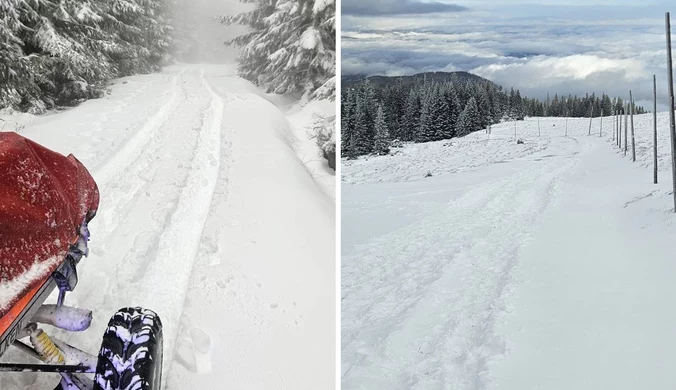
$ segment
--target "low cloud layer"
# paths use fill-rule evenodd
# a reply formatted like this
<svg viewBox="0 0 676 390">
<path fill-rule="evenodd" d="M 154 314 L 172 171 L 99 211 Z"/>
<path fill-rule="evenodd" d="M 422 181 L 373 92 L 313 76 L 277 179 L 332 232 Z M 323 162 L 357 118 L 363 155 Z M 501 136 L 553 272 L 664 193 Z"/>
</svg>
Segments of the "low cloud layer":
<svg viewBox="0 0 676 390">
<path fill-rule="evenodd" d="M 518 6 L 496 8 L 487 3 L 483 4 L 464 2 L 471 10 L 455 14 L 387 17 L 348 16 L 343 19 L 342 48 L 342 74 L 376 74 L 395 75 L 419 73 L 423 71 L 460 70 L 469 71 L 492 80 L 506 88 L 513 86 L 522 90 L 525 95 L 542 98 L 548 94 L 564 94 L 607 93 L 613 96 L 628 96 L 630 88 L 638 102 L 647 106 L 652 97 L 652 75 L 657 73 L 659 98 L 666 102 L 666 56 L 664 30 L 664 14 L 660 7 L 612 7 L 612 18 L 607 18 L 608 12 L 595 12 L 593 18 L 586 11 L 603 6 L 587 7 L 559 5 L 553 7 L 529 5 L 526 12 Z M 575 14 L 585 15 L 576 19 Z"/>
<path fill-rule="evenodd" d="M 342 15 L 349 15 L 375 16 L 394 15 L 401 15 L 424 14 L 435 13 L 458 12 L 467 10 L 467 8 L 460 5 L 437 2 L 424 2 L 409 0 L 346 0 L 342 2 Z"/>
</svg>

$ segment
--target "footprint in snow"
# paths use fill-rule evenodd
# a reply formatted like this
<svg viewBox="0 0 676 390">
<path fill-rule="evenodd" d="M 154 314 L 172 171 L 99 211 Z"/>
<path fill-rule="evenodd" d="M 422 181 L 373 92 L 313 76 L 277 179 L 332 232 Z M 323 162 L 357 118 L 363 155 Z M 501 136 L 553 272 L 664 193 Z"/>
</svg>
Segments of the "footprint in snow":
<svg viewBox="0 0 676 390">
<path fill-rule="evenodd" d="M 202 373 L 207 373 L 211 371 L 211 338 L 203 329 L 192 327 L 188 332 L 187 336 L 181 340 L 178 347 L 176 357 L 177 362 L 182 365 L 191 372 Z"/>
</svg>

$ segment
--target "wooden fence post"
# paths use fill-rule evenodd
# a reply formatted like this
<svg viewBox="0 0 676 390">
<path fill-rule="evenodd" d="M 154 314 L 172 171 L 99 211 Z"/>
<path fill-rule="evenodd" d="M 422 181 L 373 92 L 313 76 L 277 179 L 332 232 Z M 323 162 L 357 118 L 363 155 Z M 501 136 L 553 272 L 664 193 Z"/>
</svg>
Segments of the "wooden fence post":
<svg viewBox="0 0 676 390">
<path fill-rule="evenodd" d="M 620 112 L 621 112 L 618 108 L 617 113 L 616 119 L 617 121 L 617 135 L 616 142 L 618 146 L 620 144 L 621 130 L 621 119 Z"/>
<path fill-rule="evenodd" d="M 622 149 L 621 148 L 622 126 L 622 125 L 624 109 L 622 106 L 618 114 L 618 124 L 619 122 L 618 131 L 618 148 Z"/>
<path fill-rule="evenodd" d="M 634 127 L 634 122 L 633 118 L 634 112 L 634 103 L 631 90 L 630 91 L 630 115 L 631 126 L 632 148 L 632 161 L 635 162 L 636 160 L 635 146 Z"/>
<path fill-rule="evenodd" d="M 666 24 L 667 52 L 668 79 L 669 99 L 669 107 L 670 128 L 672 163 L 672 180 L 674 204 L 674 211 L 676 214 L 676 126 L 674 114 L 674 98 L 673 75 L 671 43 L 670 15 L 668 11 L 665 16 Z"/>
<path fill-rule="evenodd" d="M 613 127 L 612 132 L 613 130 L 612 138 L 613 136 L 612 140 L 615 141 L 616 131 L 616 121 L 615 116 L 616 112 L 614 110 L 613 113 Z"/>
<path fill-rule="evenodd" d="M 589 129 L 588 136 L 592 135 L 591 134 L 592 121 L 594 112 L 594 106 L 592 102 L 591 114 L 590 115 Z"/>
<path fill-rule="evenodd" d="M 658 184 L 658 175 L 657 152 L 657 113 L 656 115 L 657 107 L 656 80 L 656 75 L 653 75 L 653 97 L 654 101 L 653 108 L 653 125 L 654 135 L 653 139 L 654 143 L 653 145 L 654 163 L 654 184 Z"/>
<path fill-rule="evenodd" d="M 629 103 L 625 103 L 624 118 L 625 123 L 624 124 L 624 141 L 625 139 L 624 148 L 624 156 L 628 155 L 627 154 L 628 148 L 628 117 Z"/>
</svg>

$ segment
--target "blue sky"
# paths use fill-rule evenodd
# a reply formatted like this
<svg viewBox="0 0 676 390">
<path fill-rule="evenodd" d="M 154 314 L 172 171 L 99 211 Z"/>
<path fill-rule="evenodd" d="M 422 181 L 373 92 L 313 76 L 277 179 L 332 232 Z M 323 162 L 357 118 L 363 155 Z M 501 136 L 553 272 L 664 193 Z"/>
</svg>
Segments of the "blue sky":
<svg viewBox="0 0 676 390">
<path fill-rule="evenodd" d="M 543 97 L 547 94 L 582 94 L 594 92 L 625 96 L 631 88 L 639 103 L 648 106 L 652 95 L 652 75 L 657 74 L 660 97 L 666 98 L 666 62 L 664 12 L 672 12 L 672 21 L 676 26 L 676 1 L 550 1 L 544 6 L 541 1 L 513 0 L 491 1 L 421 2 L 414 0 L 342 0 L 342 74 L 361 73 L 395 75 L 419 73 L 423 71 L 458 70 L 470 71 L 490 79 L 506 87 L 515 86 L 528 96 Z"/>
</svg>

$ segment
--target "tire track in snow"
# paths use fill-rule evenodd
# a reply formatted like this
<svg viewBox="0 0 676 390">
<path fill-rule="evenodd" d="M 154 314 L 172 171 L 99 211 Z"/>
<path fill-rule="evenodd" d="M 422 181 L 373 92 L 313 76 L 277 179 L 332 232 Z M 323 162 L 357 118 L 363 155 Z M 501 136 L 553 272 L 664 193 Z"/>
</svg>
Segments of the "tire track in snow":
<svg viewBox="0 0 676 390">
<path fill-rule="evenodd" d="M 92 256 L 82 264 L 81 273 L 86 275 L 70 299 L 70 303 L 93 309 L 97 324 L 104 325 L 112 312 L 123 306 L 143 306 L 158 312 L 164 324 L 165 371 L 171 366 L 178 323 L 201 236 L 202 227 L 208 214 L 220 164 L 220 130 L 224 107 L 223 101 L 212 93 L 201 75 L 187 67 L 173 78 L 173 99 L 152 117 L 125 150 L 124 157 L 117 156 L 109 166 L 110 173 L 100 186 L 102 197 L 99 216 L 92 221 Z M 96 325 L 86 334 L 87 344 L 92 351 L 98 350 L 102 331 Z M 77 337 L 77 345 L 82 345 L 83 335 Z M 65 339 L 76 339 L 68 335 Z"/>
<path fill-rule="evenodd" d="M 441 211 L 414 224 L 380 237 L 361 247 L 343 261 L 343 360 L 343 382 L 346 388 L 357 388 L 365 383 L 380 387 L 481 389 L 486 387 L 489 361 L 505 352 L 505 340 L 493 332 L 496 319 L 508 309 L 504 294 L 509 293 L 512 268 L 517 264 L 519 249 L 528 238 L 537 218 L 554 196 L 557 179 L 575 165 L 577 160 L 564 158 L 529 164 L 527 168 L 508 178 L 473 189 Z"/>
<path fill-rule="evenodd" d="M 99 185 L 102 198 L 99 215 L 93 222 L 93 226 L 99 228 L 102 234 L 96 237 L 103 243 L 107 242 L 107 238 L 127 215 L 124 209 L 139 195 L 150 180 L 149 176 L 158 167 L 153 164 L 157 161 L 154 157 L 168 141 L 169 137 L 162 134 L 162 129 L 170 113 L 175 110 L 181 103 L 186 101 L 185 92 L 179 84 L 186 68 L 172 78 L 171 87 L 171 98 L 153 115 L 142 126 L 125 144 L 116 154 L 112 156 L 93 172 L 93 176 Z M 105 200 L 112 200 L 110 204 L 104 204 Z M 130 178 L 138 178 L 141 180 L 130 180 Z"/>
<path fill-rule="evenodd" d="M 221 226 L 213 223 L 215 215 L 219 215 L 219 210 L 226 202 L 230 188 L 230 169 L 233 163 L 232 143 L 230 129 L 223 126 L 221 121 L 214 121 L 212 126 L 220 127 L 220 160 L 217 178 L 213 189 L 211 206 L 207 216 L 202 226 L 202 232 L 199 245 L 190 275 L 188 283 L 195 280 L 195 267 L 208 265 L 210 267 L 220 264 L 222 254 L 218 242 Z M 210 372 L 212 368 L 211 343 L 211 336 L 201 328 L 206 324 L 195 324 L 191 317 L 185 313 L 185 307 L 190 304 L 190 292 L 187 288 L 179 314 L 180 322 L 177 336 L 175 340 L 176 346 L 174 350 L 176 357 L 171 364 L 177 364 L 190 371 L 202 373 Z M 235 102 L 245 100 L 240 96 L 222 91 L 218 93 L 214 91 L 204 75 L 204 69 L 201 73 L 202 82 L 212 98 L 220 107 L 218 117 L 223 118 L 225 107 Z M 171 378 L 167 377 L 167 383 L 172 383 Z M 200 282 L 205 282 L 203 277 Z M 205 299 L 201 295 L 199 299 Z"/>
<path fill-rule="evenodd" d="M 186 70 L 184 69 L 178 74 L 172 77 L 171 86 L 171 98 L 153 115 L 149 118 L 142 128 L 126 141 L 126 143 L 113 155 L 108 159 L 102 162 L 98 168 L 94 171 L 97 181 L 104 183 L 108 183 L 113 177 L 126 169 L 135 163 L 135 158 L 142 154 L 147 144 L 159 137 L 160 129 L 170 112 L 172 112 L 178 103 L 179 89 L 178 82 Z"/>
<path fill-rule="evenodd" d="M 165 326 L 165 354 L 168 362 L 173 361 L 174 349 L 179 322 L 190 278 L 202 236 L 202 231 L 208 215 L 217 181 L 220 164 L 221 125 L 224 108 L 223 100 L 215 94 L 205 80 L 202 72 L 200 78 L 203 86 L 211 96 L 211 105 L 208 113 L 204 113 L 211 119 L 209 125 L 201 127 L 191 163 L 191 167 L 184 185 L 181 189 L 177 205 L 169 218 L 169 222 L 159 236 L 160 238 L 154 260 L 149 265 L 143 281 L 143 293 L 151 297 L 152 307 L 163 308 L 162 319 Z M 171 270 L 172 283 L 167 283 L 167 270 Z"/>
<path fill-rule="evenodd" d="M 169 90 L 172 98 L 144 122 L 143 117 L 147 112 L 139 115 L 141 127 L 119 152 L 94 172 L 102 196 L 99 214 L 92 222 L 92 255 L 80 264 L 81 279 L 77 289 L 68 298 L 67 304 L 89 308 L 94 311 L 94 320 L 90 329 L 78 335 L 55 331 L 57 336 L 90 352 L 98 352 L 104 327 L 110 315 L 121 306 L 143 306 L 157 311 L 164 323 L 165 373 L 171 367 L 177 330 L 189 280 L 200 242 L 202 228 L 209 212 L 221 161 L 221 124 L 225 103 L 216 95 L 195 68 L 187 67 L 172 77 L 171 88 L 160 91 L 166 97 Z"/>
</svg>

